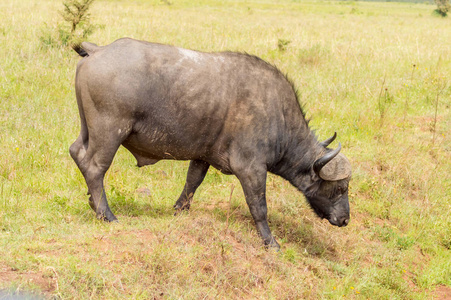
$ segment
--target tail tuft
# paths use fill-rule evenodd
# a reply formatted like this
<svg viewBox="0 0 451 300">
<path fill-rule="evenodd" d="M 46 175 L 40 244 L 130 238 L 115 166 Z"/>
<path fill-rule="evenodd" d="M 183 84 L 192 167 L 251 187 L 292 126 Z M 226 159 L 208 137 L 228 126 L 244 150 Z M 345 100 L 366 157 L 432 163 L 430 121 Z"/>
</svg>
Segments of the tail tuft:
<svg viewBox="0 0 451 300">
<path fill-rule="evenodd" d="M 71 47 L 82 57 L 88 56 L 89 55 L 82 47 L 80 43 L 76 43 L 78 44 L 73 44 Z"/>
</svg>

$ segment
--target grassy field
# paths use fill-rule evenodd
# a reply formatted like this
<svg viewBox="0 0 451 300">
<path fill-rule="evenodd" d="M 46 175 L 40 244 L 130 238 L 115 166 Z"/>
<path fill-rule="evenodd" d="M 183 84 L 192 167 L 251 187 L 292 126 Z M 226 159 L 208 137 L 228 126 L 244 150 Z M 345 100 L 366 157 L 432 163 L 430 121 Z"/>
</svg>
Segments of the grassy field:
<svg viewBox="0 0 451 300">
<path fill-rule="evenodd" d="M 85 182 L 67 150 L 79 134 L 79 121 L 74 92 L 75 69 L 79 57 L 70 49 L 51 41 L 62 18 L 57 12 L 62 9 L 61 1 L 1 0 L 0 8 L 0 294 L 24 292 L 65 299 L 217 299 L 443 299 L 451 297 L 451 38 L 451 19 L 432 17 L 435 6 L 423 4 L 334 1 L 171 1 L 98 1 L 92 7 L 92 22 L 101 26 L 89 37 L 90 41 L 103 45 L 125 36 L 205 51 L 233 50 L 255 54 L 277 66 L 292 79 L 299 91 L 311 125 L 321 140 L 335 132 L 353 166 L 353 179 L 350 186 L 351 223 L 345 228 L 333 227 L 315 216 L 300 193 L 279 177 L 269 175 L 267 191 L 271 229 L 281 245 L 282 252 L 266 251 L 257 235 L 237 179 L 211 169 L 196 195 L 191 211 L 174 217 L 172 206 L 183 188 L 188 162 L 165 161 L 139 170 L 132 155 L 121 148 L 106 178 L 108 200 L 120 223 L 108 224 L 97 220 L 87 201 Z"/>
</svg>

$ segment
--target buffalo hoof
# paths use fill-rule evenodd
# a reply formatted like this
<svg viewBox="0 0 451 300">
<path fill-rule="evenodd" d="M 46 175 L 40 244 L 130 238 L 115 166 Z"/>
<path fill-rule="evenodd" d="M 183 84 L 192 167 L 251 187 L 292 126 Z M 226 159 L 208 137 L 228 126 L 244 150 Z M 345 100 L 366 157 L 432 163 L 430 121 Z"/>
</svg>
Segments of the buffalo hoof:
<svg viewBox="0 0 451 300">
<path fill-rule="evenodd" d="M 272 251 L 277 253 L 281 251 L 280 248 L 280 247 L 277 243 L 276 245 L 272 244 L 273 245 L 266 245 L 266 248 L 268 251 Z"/>
<path fill-rule="evenodd" d="M 190 201 L 185 200 L 185 201 L 178 200 L 173 206 L 176 211 L 174 214 L 175 217 L 178 213 L 179 213 L 184 210 L 189 210 L 190 208 Z"/>
<path fill-rule="evenodd" d="M 265 240 L 265 248 L 270 251 L 279 252 L 280 250 L 280 246 L 277 241 L 273 238 L 269 241 L 271 242 L 266 242 Z"/>
<path fill-rule="evenodd" d="M 174 215 L 175 216 L 176 216 L 183 211 L 189 211 L 190 206 L 188 205 L 189 206 L 180 207 L 176 205 L 173 206 L 175 210 Z"/>
<path fill-rule="evenodd" d="M 97 213 L 97 219 L 108 222 L 118 222 L 118 220 L 111 211 L 106 211 L 108 212 L 101 213 Z"/>
</svg>

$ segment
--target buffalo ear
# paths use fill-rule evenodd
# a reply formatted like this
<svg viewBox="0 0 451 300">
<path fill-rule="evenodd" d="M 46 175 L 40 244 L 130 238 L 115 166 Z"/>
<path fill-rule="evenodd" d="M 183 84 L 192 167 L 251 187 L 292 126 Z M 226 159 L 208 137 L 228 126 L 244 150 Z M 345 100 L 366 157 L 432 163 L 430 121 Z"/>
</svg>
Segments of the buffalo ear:
<svg viewBox="0 0 451 300">
<path fill-rule="evenodd" d="M 335 181 L 351 177 L 351 165 L 348 159 L 341 153 L 340 153 L 331 160 L 331 161 L 324 165 L 319 172 L 319 176 L 324 180 L 331 181 Z"/>
</svg>

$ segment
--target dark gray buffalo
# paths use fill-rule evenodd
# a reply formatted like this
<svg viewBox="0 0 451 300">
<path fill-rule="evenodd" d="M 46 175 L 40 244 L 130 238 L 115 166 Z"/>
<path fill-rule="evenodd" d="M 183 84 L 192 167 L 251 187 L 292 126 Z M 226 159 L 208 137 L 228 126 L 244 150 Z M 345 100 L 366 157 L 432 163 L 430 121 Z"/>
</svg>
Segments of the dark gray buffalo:
<svg viewBox="0 0 451 300">
<path fill-rule="evenodd" d="M 350 163 L 340 152 L 341 146 L 335 149 L 326 148 L 334 139 L 336 135 L 321 143 L 310 130 L 292 84 L 277 68 L 254 56 L 234 52 L 205 53 L 159 44 L 151 43 L 125 38 L 103 47 L 85 42 L 73 48 L 84 58 L 78 63 L 75 87 L 81 123 L 81 133 L 70 149 L 70 153 L 85 178 L 90 196 L 89 203 L 99 218 L 111 221 L 116 220 L 108 205 L 102 180 L 121 144 L 134 155 L 139 167 L 152 164 L 164 159 L 191 160 L 184 189 L 174 206 L 177 210 L 189 208 L 194 193 L 203 180 L 211 165 L 225 174 L 234 174 L 239 180 L 258 231 L 267 246 L 280 248 L 269 230 L 267 218 L 266 179 L 268 171 L 286 179 L 303 193 L 318 216 L 337 226 L 346 226 L 349 220 L 348 186 L 351 175 Z"/>
</svg>

